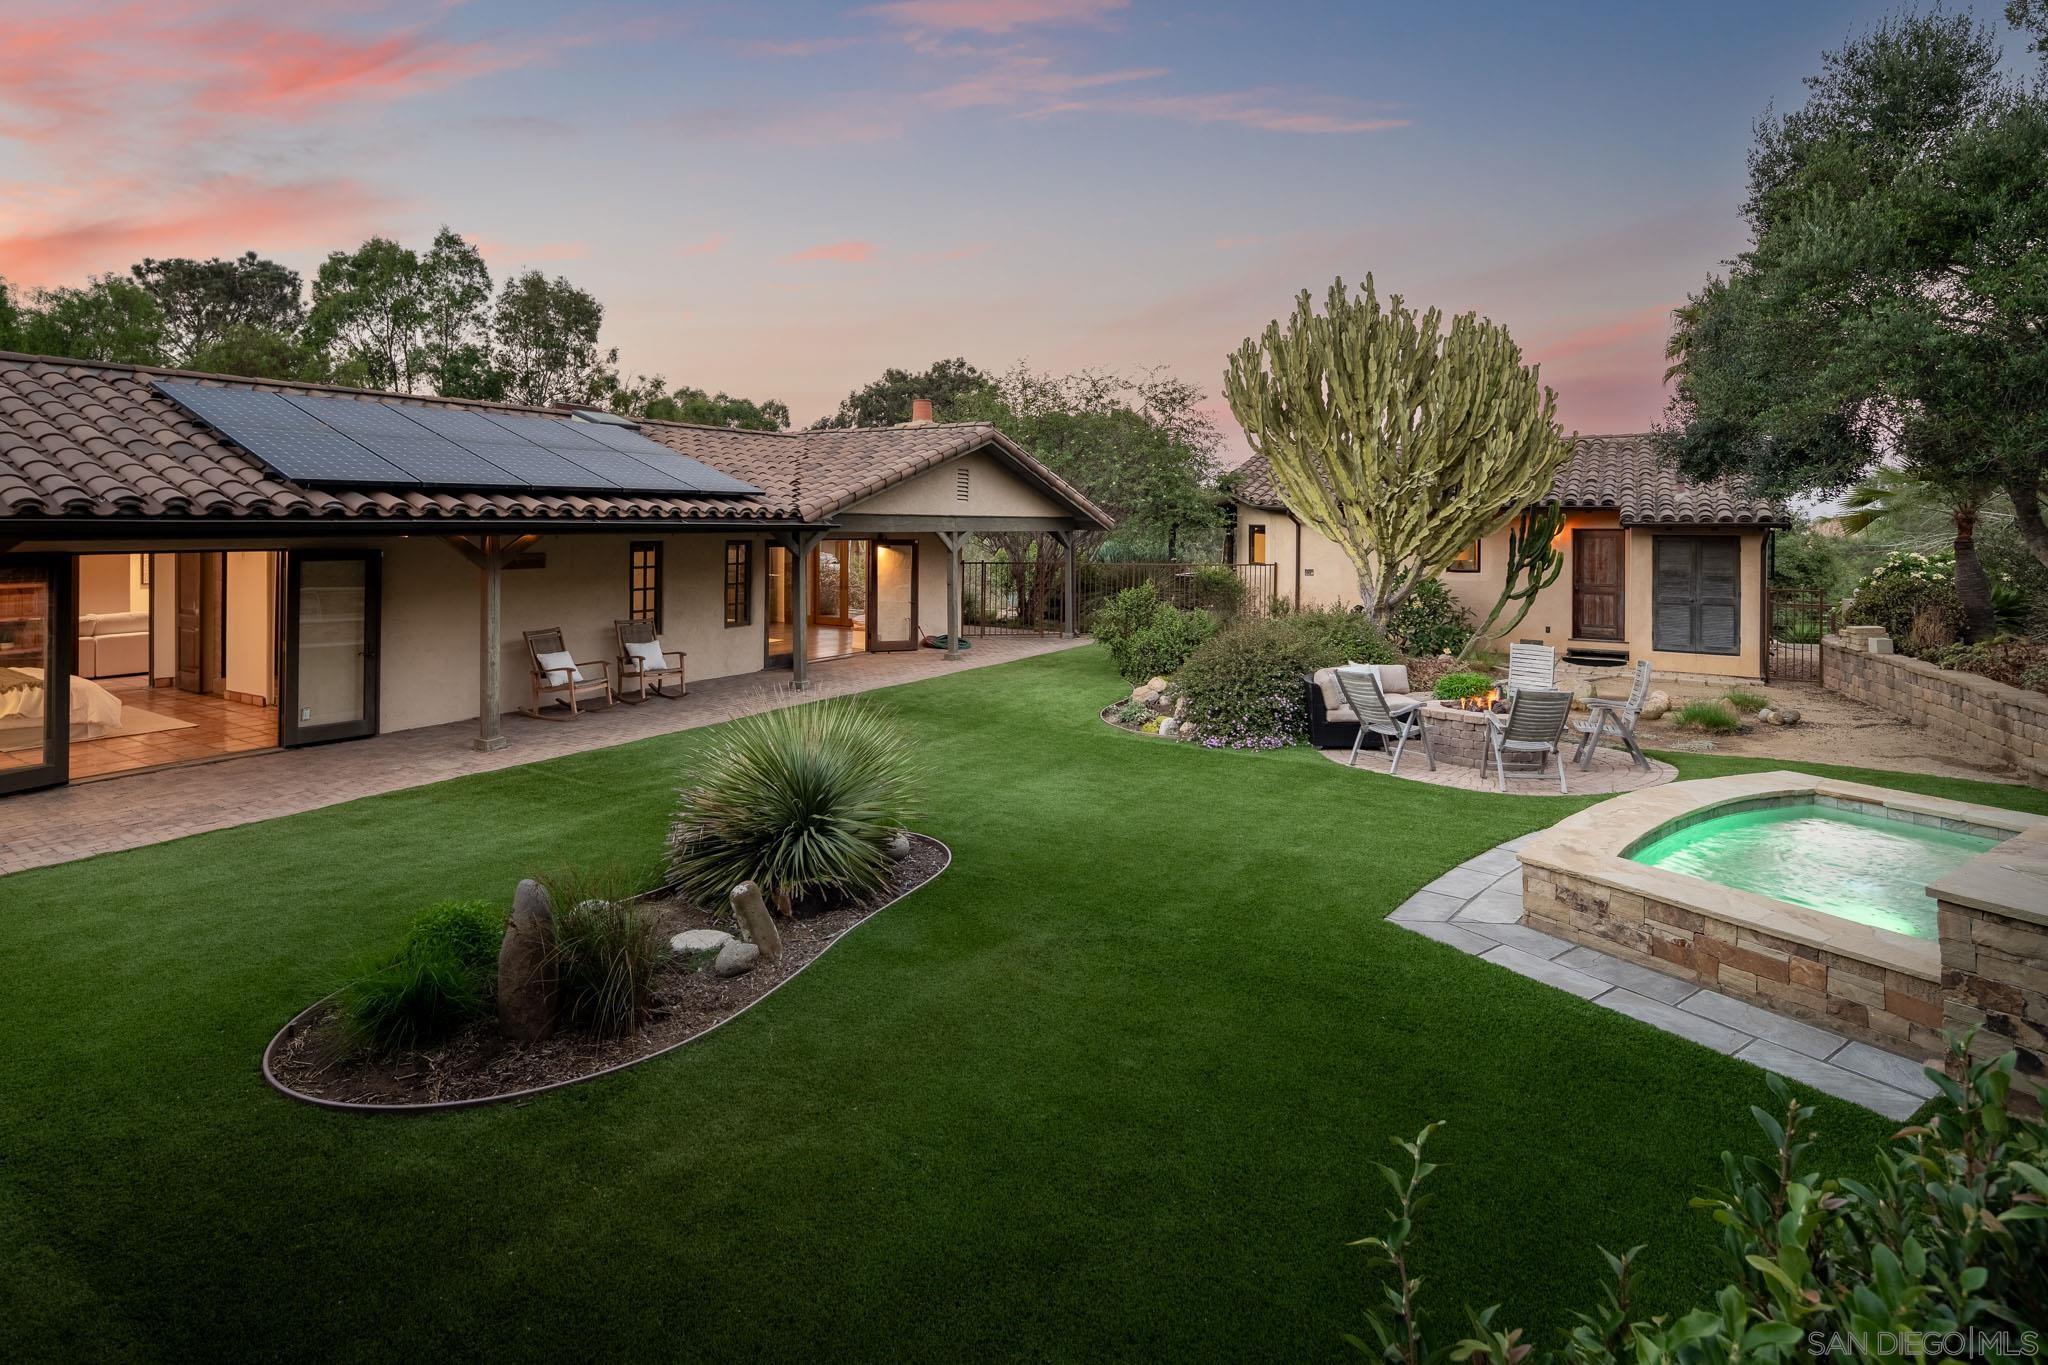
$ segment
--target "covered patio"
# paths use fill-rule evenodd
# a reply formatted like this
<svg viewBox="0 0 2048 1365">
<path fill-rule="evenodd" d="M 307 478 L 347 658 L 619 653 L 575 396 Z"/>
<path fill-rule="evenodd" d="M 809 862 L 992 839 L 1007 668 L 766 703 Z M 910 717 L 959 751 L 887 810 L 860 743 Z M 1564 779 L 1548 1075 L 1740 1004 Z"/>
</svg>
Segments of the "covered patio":
<svg viewBox="0 0 2048 1365">
<path fill-rule="evenodd" d="M 957 670 L 982 667 L 1070 648 L 1088 640 L 1048 636 L 984 638 L 950 662 L 935 649 L 859 655 L 811 664 L 805 691 L 794 690 L 790 670 L 776 669 L 692 683 L 688 697 L 589 713 L 573 726 L 532 720 L 515 714 L 503 718 L 504 744 L 486 751 L 475 747 L 478 725 L 472 720 L 388 733 L 350 743 L 269 753 L 16 795 L 6 800 L 7 837 L 0 849 L 0 875 L 256 822 L 370 796 L 709 725 L 818 698 L 856 694 Z"/>
</svg>

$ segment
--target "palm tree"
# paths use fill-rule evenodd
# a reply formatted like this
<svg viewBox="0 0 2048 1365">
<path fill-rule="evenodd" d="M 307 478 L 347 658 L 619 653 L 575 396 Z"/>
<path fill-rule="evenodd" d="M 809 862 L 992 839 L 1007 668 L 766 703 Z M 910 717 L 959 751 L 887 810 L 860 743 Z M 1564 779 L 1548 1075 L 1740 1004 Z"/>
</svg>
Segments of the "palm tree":
<svg viewBox="0 0 2048 1365">
<path fill-rule="evenodd" d="M 1856 534 L 1882 522 L 1896 529 L 1943 526 L 1949 534 L 1955 557 L 1955 586 L 1964 609 L 1968 633 L 1973 639 L 1991 633 L 1994 621 L 1990 582 L 1975 549 L 1975 532 L 1985 503 L 1993 491 L 1991 484 L 1933 482 L 1908 467 L 1880 467 L 1848 492 L 1844 500 L 1849 512 L 1840 519 L 1844 530 Z"/>
</svg>

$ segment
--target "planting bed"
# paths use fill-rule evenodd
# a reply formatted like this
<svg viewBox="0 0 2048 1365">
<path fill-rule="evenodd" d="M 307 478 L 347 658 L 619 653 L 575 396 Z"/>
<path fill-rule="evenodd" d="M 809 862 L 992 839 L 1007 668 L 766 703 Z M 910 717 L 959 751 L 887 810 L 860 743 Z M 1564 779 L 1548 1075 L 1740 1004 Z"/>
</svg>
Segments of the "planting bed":
<svg viewBox="0 0 2048 1365">
<path fill-rule="evenodd" d="M 324 1107 L 366 1112 L 424 1112 L 504 1101 L 588 1080 L 658 1056 L 697 1038 L 749 1008 L 807 966 L 862 922 L 937 876 L 950 863 L 950 850 L 937 840 L 912 833 L 910 853 L 895 864 L 890 884 L 871 899 L 778 921 L 784 942 L 780 962 L 762 962 L 744 975 L 719 979 L 710 968 L 715 953 L 672 955 L 656 976 L 650 1015 L 632 1035 L 608 1039 L 565 1029 L 538 1046 L 520 1047 L 501 1037 L 493 1014 L 434 1047 L 377 1056 L 349 1056 L 341 1044 L 333 995 L 315 1004 L 290 1021 L 270 1042 L 262 1059 L 266 1079 L 284 1095 Z M 661 897 L 651 902 L 664 941 L 685 930 L 730 926 L 730 911 L 718 917 L 681 898 Z"/>
</svg>

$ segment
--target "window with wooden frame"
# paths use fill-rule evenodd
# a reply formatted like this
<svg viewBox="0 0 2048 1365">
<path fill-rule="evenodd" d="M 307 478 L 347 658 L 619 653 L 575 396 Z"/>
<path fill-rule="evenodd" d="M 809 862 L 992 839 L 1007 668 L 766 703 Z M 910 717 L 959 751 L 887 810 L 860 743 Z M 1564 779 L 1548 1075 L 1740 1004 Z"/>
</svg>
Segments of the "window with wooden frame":
<svg viewBox="0 0 2048 1365">
<path fill-rule="evenodd" d="M 725 543 L 724 617 L 727 628 L 751 625 L 752 542 L 736 540 Z"/>
<path fill-rule="evenodd" d="M 661 543 L 654 541 L 635 541 L 629 545 L 629 619 L 652 623 L 658 633 L 662 628 L 662 602 Z"/>
<path fill-rule="evenodd" d="M 1476 573 L 1481 571 L 1481 541 L 1475 540 L 1464 552 L 1446 566 L 1447 572 L 1462 573 Z"/>
<path fill-rule="evenodd" d="M 1251 524 L 1247 531 L 1247 562 L 1257 564 L 1267 563 L 1267 527 L 1263 524 Z"/>
</svg>

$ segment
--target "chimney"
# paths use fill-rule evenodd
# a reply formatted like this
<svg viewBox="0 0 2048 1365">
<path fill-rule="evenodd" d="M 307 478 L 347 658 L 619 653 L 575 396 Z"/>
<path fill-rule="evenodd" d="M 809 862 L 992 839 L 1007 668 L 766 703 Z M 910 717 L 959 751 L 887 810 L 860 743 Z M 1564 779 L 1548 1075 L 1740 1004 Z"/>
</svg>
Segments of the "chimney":
<svg viewBox="0 0 2048 1365">
<path fill-rule="evenodd" d="M 912 399 L 910 425 L 932 424 L 935 420 L 933 402 L 928 398 L 918 397 Z"/>
</svg>

